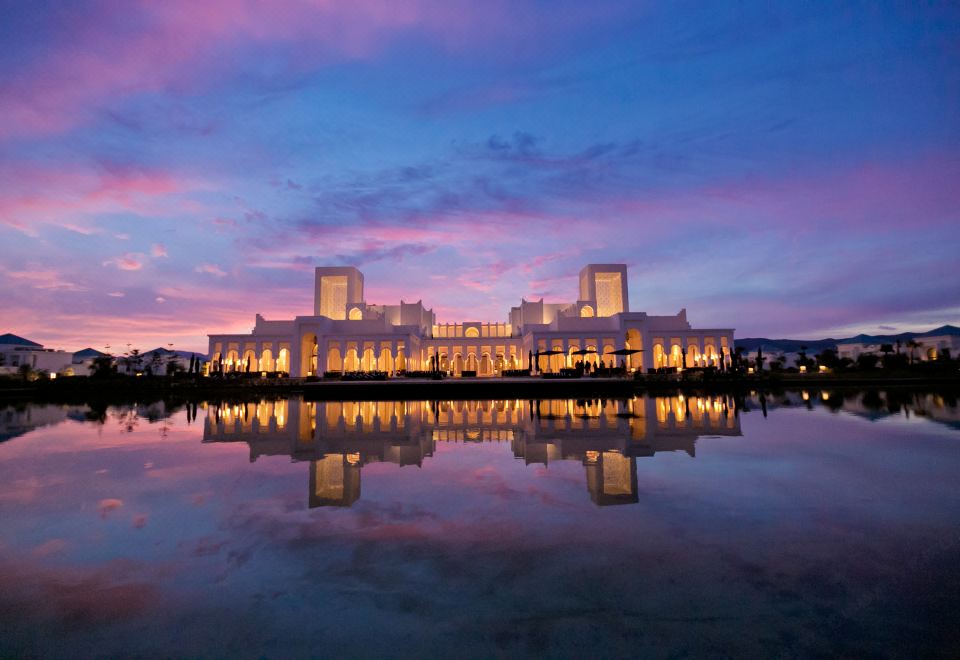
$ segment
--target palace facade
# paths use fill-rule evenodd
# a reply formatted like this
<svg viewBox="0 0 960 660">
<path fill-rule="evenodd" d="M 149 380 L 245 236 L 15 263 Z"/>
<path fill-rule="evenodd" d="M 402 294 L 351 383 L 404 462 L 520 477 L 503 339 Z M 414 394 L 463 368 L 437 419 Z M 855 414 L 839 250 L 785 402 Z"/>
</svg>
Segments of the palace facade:
<svg viewBox="0 0 960 660">
<path fill-rule="evenodd" d="M 316 267 L 314 313 L 289 320 L 267 320 L 258 314 L 251 334 L 208 335 L 212 370 L 266 372 L 283 372 L 295 377 L 322 375 L 327 372 L 380 371 L 391 373 L 429 370 L 435 365 L 451 375 L 497 376 L 508 370 L 558 371 L 580 361 L 608 367 L 625 366 L 629 371 L 729 365 L 734 339 L 734 329 L 694 329 L 688 321 L 685 308 L 675 315 L 659 316 L 630 311 L 626 266 L 622 264 L 589 264 L 580 271 L 578 301 L 559 304 L 522 300 L 519 306 L 511 308 L 506 322 L 470 321 L 437 324 L 435 313 L 421 302 L 374 306 L 364 300 L 364 275 L 354 267 Z"/>
</svg>

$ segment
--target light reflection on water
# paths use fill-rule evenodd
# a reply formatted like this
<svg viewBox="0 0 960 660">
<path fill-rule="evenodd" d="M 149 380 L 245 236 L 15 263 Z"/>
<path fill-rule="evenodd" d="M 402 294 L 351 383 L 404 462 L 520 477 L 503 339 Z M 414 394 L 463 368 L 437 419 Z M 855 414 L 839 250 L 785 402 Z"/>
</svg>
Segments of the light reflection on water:
<svg viewBox="0 0 960 660">
<path fill-rule="evenodd" d="M 437 443 L 498 442 L 526 464 L 549 464 L 559 460 L 576 461 L 584 466 L 586 487 L 593 502 L 599 505 L 637 503 L 636 459 L 667 451 L 683 451 L 694 457 L 696 439 L 702 435 L 740 435 L 740 422 L 723 396 L 672 397 L 613 400 L 386 401 L 342 402 L 268 401 L 212 405 L 208 410 L 204 442 L 243 442 L 249 445 L 251 460 L 270 455 L 288 455 L 298 461 L 310 461 L 309 506 L 349 506 L 360 498 L 362 467 L 375 462 L 420 466 L 435 453 Z"/>
<path fill-rule="evenodd" d="M 948 654 L 960 647 L 953 622 L 960 603 L 960 491 L 955 482 L 960 466 L 960 412 L 952 395 L 908 392 L 810 392 L 741 396 L 698 396 L 599 400 L 343 402 L 263 401 L 99 407 L 33 406 L 0 408 L 0 621 L 0 654 L 387 655 L 426 654 L 679 655 Z"/>
</svg>

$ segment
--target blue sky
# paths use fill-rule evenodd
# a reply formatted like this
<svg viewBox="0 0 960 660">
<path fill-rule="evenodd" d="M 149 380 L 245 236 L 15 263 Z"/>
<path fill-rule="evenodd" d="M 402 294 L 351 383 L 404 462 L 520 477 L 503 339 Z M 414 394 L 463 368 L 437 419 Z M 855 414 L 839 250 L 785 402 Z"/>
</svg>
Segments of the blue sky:
<svg viewBox="0 0 960 660">
<path fill-rule="evenodd" d="M 65 348 L 168 344 L 202 350 L 206 333 L 249 329 L 256 312 L 274 318 L 310 313 L 313 266 L 351 264 L 364 270 L 370 303 L 423 300 L 442 320 L 502 320 L 521 297 L 569 301 L 576 296 L 576 272 L 587 262 L 627 262 L 633 310 L 672 314 L 684 306 L 695 325 L 735 327 L 738 335 L 808 337 L 923 328 L 960 320 L 960 150 L 960 9 L 949 4 L 506 2 L 299 2 L 283 4 L 216 1 L 204 3 L 150 2 L 2 3 L 0 76 L 0 293 L 6 301 L 2 329 Z"/>
</svg>

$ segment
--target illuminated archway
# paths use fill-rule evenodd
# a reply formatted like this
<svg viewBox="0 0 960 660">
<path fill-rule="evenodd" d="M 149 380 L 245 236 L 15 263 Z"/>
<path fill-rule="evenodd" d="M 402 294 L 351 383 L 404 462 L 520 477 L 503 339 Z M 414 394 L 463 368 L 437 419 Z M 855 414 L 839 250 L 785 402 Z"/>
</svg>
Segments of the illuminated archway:
<svg viewBox="0 0 960 660">
<path fill-rule="evenodd" d="M 342 371 L 344 367 L 340 351 L 338 346 L 333 346 L 328 349 L 326 371 Z"/>
<path fill-rule="evenodd" d="M 480 357 L 478 374 L 484 376 L 488 376 L 493 374 L 493 363 L 489 353 L 485 352 Z"/>
<path fill-rule="evenodd" d="M 480 336 L 479 330 L 475 327 L 468 327 L 464 332 L 464 337 L 475 338 Z"/>
<path fill-rule="evenodd" d="M 699 347 L 695 344 L 691 344 L 687 346 L 686 366 L 689 368 L 700 366 L 702 362 Z"/>
<path fill-rule="evenodd" d="M 626 348 L 632 350 L 643 351 L 642 338 L 639 330 L 632 328 L 627 330 L 626 335 Z M 642 368 L 642 353 L 637 352 L 626 357 L 626 364 L 632 369 L 637 369 Z"/>
<path fill-rule="evenodd" d="M 344 363 L 344 370 L 348 372 L 360 371 L 360 362 L 356 348 L 349 348 L 346 352 Z"/>
<path fill-rule="evenodd" d="M 317 338 L 314 333 L 306 332 L 301 339 L 301 376 L 311 376 L 317 374 Z"/>
<path fill-rule="evenodd" d="M 678 367 L 682 367 L 682 347 L 678 344 L 672 344 L 669 358 L 670 362 L 669 366 L 677 368 Z"/>
<path fill-rule="evenodd" d="M 361 362 L 361 370 L 366 371 L 373 371 L 376 366 L 376 359 L 373 348 L 368 347 L 363 350 L 363 356 Z"/>
<path fill-rule="evenodd" d="M 276 364 L 276 370 L 280 372 L 289 373 L 289 350 L 286 348 L 281 348 L 279 352 Z"/>
<path fill-rule="evenodd" d="M 656 368 L 662 368 L 666 366 L 666 362 L 664 350 L 662 344 L 656 343 L 653 348 L 654 366 Z"/>
<path fill-rule="evenodd" d="M 259 362 L 259 370 L 270 372 L 274 371 L 275 366 L 271 349 L 262 349 L 261 356 Z"/>
<path fill-rule="evenodd" d="M 471 351 L 468 355 L 464 365 L 463 370 L 477 372 L 479 364 L 476 354 Z"/>
<path fill-rule="evenodd" d="M 407 361 L 403 349 L 398 349 L 396 358 L 395 365 L 397 371 L 406 371 L 407 367 Z"/>
<path fill-rule="evenodd" d="M 460 376 L 464 368 L 464 362 L 461 354 L 457 353 L 454 356 L 452 364 L 452 371 L 455 376 Z"/>
<path fill-rule="evenodd" d="M 349 320 L 362 320 L 363 316 L 362 309 L 361 311 L 358 307 L 354 307 L 349 310 L 348 317 Z"/>
<path fill-rule="evenodd" d="M 258 362 L 255 351 L 251 349 L 245 350 L 245 352 L 240 365 L 240 370 L 245 372 L 258 371 Z"/>
<path fill-rule="evenodd" d="M 393 372 L 394 362 L 390 348 L 383 347 L 381 350 L 377 363 L 377 370 L 385 372 Z"/>
<path fill-rule="evenodd" d="M 230 349 L 227 353 L 225 363 L 225 371 L 232 372 L 238 370 L 239 359 L 239 355 L 237 350 Z"/>
<path fill-rule="evenodd" d="M 595 312 L 593 307 L 589 305 L 584 305 L 580 311 L 580 316 L 583 318 L 590 318 L 595 316 Z"/>
</svg>

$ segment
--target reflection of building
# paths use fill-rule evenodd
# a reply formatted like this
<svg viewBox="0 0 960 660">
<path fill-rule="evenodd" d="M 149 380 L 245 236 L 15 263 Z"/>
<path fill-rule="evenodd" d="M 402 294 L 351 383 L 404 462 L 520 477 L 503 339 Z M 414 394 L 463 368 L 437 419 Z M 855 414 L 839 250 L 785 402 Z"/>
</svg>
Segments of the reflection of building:
<svg viewBox="0 0 960 660">
<path fill-rule="evenodd" d="M 425 458 L 432 455 L 437 442 L 508 442 L 514 455 L 530 464 L 572 459 L 584 464 L 589 495 L 599 505 L 638 502 L 636 458 L 652 456 L 659 451 L 683 451 L 694 457 L 696 439 L 703 435 L 740 435 L 739 422 L 724 397 L 678 397 L 595 400 L 388 402 L 312 402 L 280 400 L 209 407 L 204 442 L 243 441 L 249 444 L 251 462 L 263 455 L 289 455 L 295 460 L 310 461 L 310 506 L 348 506 L 360 497 L 360 470 L 372 461 L 421 466 Z"/>
<path fill-rule="evenodd" d="M 10 406 L 0 408 L 0 442 L 17 437 L 40 427 L 60 424 L 68 419 L 73 419 L 79 421 L 85 420 L 85 406 L 37 405 L 32 404 L 21 408 Z"/>
<path fill-rule="evenodd" d="M 581 360 L 615 366 L 620 360 L 610 353 L 623 349 L 639 351 L 622 359 L 632 368 L 715 366 L 728 359 L 733 342 L 733 329 L 693 329 L 687 320 L 685 309 L 672 316 L 655 316 L 629 310 L 626 266 L 619 264 L 590 264 L 581 271 L 578 301 L 560 304 L 525 301 L 510 310 L 507 322 L 464 322 L 437 324 L 434 312 L 419 302 L 377 306 L 364 301 L 364 276 L 353 267 L 324 267 L 316 269 L 314 314 L 283 321 L 268 321 L 257 315 L 253 333 L 238 335 L 210 335 L 210 352 L 213 368 L 228 371 L 287 372 L 292 376 L 318 375 L 328 371 L 425 371 L 438 362 L 440 369 L 459 375 L 465 372 L 483 376 L 499 374 L 508 369 L 528 369 L 530 353 L 545 353 L 537 367 L 552 372 Z"/>
</svg>

